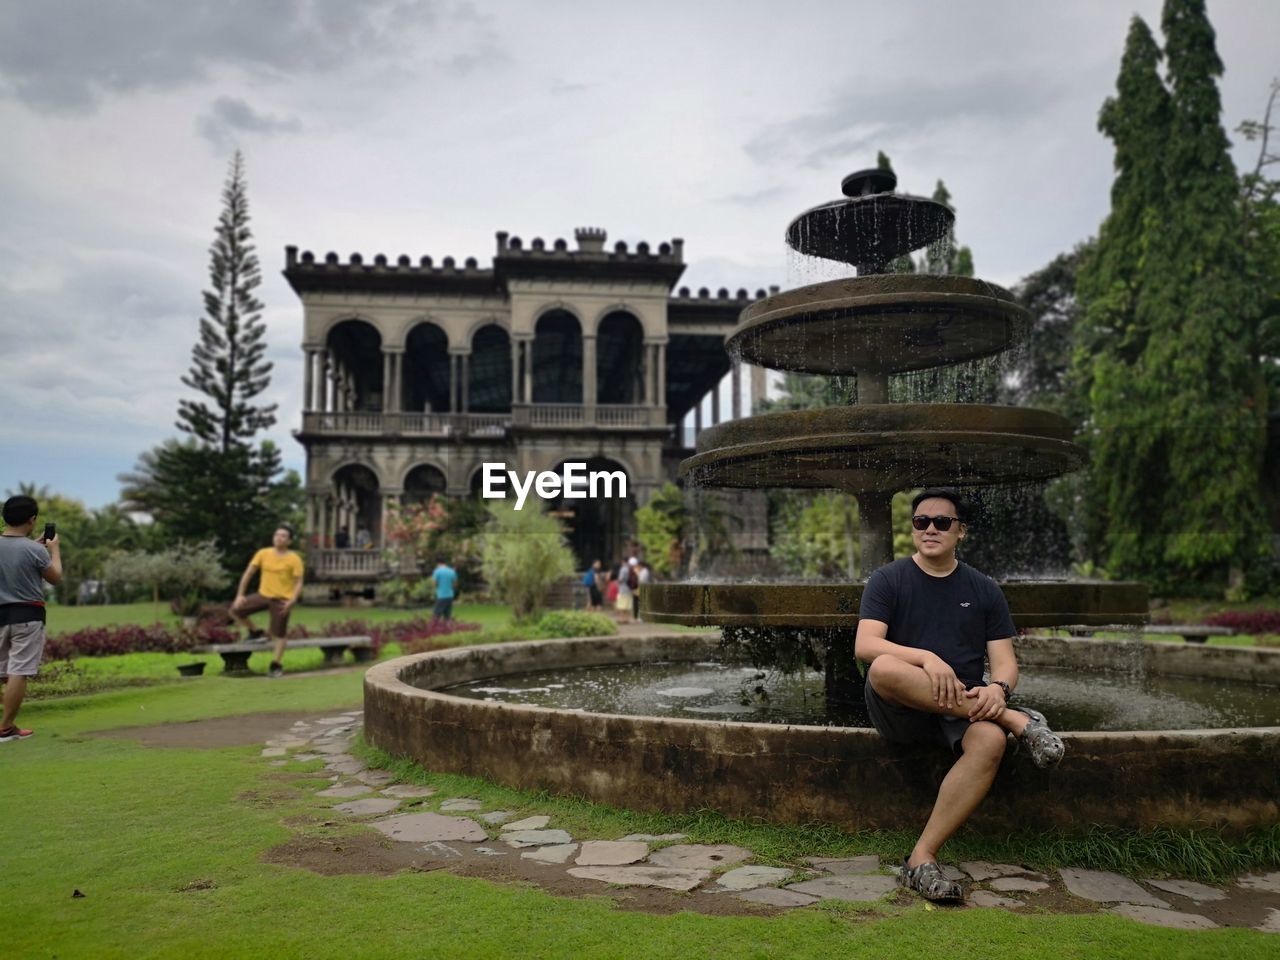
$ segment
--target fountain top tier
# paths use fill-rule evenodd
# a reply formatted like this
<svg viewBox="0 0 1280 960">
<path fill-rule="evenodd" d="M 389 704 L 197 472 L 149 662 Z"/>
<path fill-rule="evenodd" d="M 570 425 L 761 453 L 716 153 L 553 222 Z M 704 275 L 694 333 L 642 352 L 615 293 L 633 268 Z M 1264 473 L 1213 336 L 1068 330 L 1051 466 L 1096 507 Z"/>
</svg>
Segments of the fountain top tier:
<svg viewBox="0 0 1280 960">
<path fill-rule="evenodd" d="M 787 228 L 786 239 L 789 246 L 805 255 L 856 265 L 862 274 L 883 272 L 894 259 L 944 238 L 954 221 L 954 212 L 944 204 L 929 199 L 893 193 L 897 178 L 890 169 L 869 169 L 850 174 L 841 182 L 846 198 L 817 206 L 801 214 Z"/>
</svg>

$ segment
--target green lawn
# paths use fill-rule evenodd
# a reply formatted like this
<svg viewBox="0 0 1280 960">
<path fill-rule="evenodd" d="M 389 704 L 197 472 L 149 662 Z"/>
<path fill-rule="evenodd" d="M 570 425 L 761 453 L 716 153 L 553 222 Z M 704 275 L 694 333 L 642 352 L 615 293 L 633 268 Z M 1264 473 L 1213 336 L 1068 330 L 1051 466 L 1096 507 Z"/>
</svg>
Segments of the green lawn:
<svg viewBox="0 0 1280 960">
<path fill-rule="evenodd" d="M 922 905 L 877 908 L 811 907 L 770 918 L 657 915 L 613 909 L 608 888 L 589 899 L 557 898 L 533 887 L 460 878 L 443 871 L 389 876 L 325 876 L 262 862 L 262 853 L 300 829 L 319 831 L 331 802 L 314 796 L 323 779 L 317 761 L 315 779 L 287 781 L 252 747 L 205 750 L 145 748 L 132 741 L 87 738 L 90 731 L 271 710 L 328 710 L 360 704 L 362 674 L 352 671 L 281 680 L 205 678 L 182 683 L 29 704 L 21 718 L 38 733 L 28 741 L 0 745 L 0 806 L 8 812 L 10 827 L 0 834 L 0 859 L 6 884 L 4 956 L 29 958 L 255 957 L 362 958 L 399 957 L 644 958 L 802 958 L 976 955 L 1019 958 L 1136 957 L 1241 958 L 1274 956 L 1275 938 L 1243 929 L 1190 933 L 1161 930 L 1107 915 L 1019 915 L 997 911 L 926 910 Z M 607 832 L 631 823 L 690 823 L 698 839 L 733 838 L 767 850 L 770 836 L 787 836 L 790 849 L 851 849 L 857 840 L 821 831 L 736 824 L 713 817 L 655 818 L 502 791 L 503 799 L 530 811 L 561 803 L 568 820 Z M 421 779 L 422 773 L 402 764 L 396 772 Z M 501 790 L 467 782 L 468 790 Z"/>
</svg>

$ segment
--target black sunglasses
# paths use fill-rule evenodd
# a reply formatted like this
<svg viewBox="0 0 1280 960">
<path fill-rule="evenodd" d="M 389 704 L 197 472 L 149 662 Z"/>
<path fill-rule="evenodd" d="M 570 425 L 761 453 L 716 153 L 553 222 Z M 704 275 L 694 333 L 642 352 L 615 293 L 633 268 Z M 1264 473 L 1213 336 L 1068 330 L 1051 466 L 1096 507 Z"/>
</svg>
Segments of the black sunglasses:
<svg viewBox="0 0 1280 960">
<path fill-rule="evenodd" d="M 944 532 L 950 529 L 953 521 L 958 521 L 959 517 L 941 516 L 929 516 L 917 515 L 912 517 L 912 524 L 915 530 L 920 531 L 925 531 L 932 523 L 939 532 Z"/>
</svg>

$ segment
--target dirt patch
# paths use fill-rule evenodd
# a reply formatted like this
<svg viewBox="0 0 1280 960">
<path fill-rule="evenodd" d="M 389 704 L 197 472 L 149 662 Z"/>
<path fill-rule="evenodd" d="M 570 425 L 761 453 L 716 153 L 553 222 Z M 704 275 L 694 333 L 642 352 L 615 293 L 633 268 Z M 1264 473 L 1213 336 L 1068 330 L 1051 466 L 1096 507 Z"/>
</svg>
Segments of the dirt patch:
<svg viewBox="0 0 1280 960">
<path fill-rule="evenodd" d="M 291 724 L 297 721 L 312 721 L 322 717 L 331 716 L 360 708 L 359 704 L 334 708 L 324 713 L 282 712 L 265 712 L 235 715 L 188 722 L 126 727 L 88 733 L 89 737 L 134 740 L 147 747 L 195 749 L 212 749 L 263 744 L 264 740 L 287 732 Z"/>
</svg>

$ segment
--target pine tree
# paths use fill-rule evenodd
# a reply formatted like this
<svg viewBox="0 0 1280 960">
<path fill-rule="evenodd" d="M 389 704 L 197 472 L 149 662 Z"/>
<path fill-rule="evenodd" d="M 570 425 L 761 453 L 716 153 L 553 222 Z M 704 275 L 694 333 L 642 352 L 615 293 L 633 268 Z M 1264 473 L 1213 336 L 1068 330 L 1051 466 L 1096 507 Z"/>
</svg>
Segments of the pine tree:
<svg viewBox="0 0 1280 960">
<path fill-rule="evenodd" d="M 1165 147 L 1165 212 L 1142 267 L 1142 280 L 1135 316 L 1135 329 L 1148 335 L 1140 369 L 1136 371 L 1147 416 L 1142 438 L 1167 464 L 1167 470 L 1147 477 L 1133 503 L 1161 501 L 1162 551 L 1158 573 L 1164 583 L 1184 582 L 1187 577 L 1201 578 L 1254 561 L 1260 541 L 1256 529 L 1264 429 L 1265 398 L 1255 366 L 1250 294 L 1246 286 L 1238 200 L 1239 183 L 1221 120 L 1221 105 L 1216 79 L 1223 71 L 1203 0 L 1166 0 L 1162 20 L 1171 96 L 1169 137 Z"/>
<path fill-rule="evenodd" d="M 1170 98 L 1159 75 L 1160 51 L 1146 23 L 1136 15 L 1131 21 L 1114 97 L 1105 101 L 1099 115 L 1099 129 L 1114 143 L 1116 176 L 1111 190 L 1111 210 L 1091 251 L 1082 262 L 1076 287 L 1083 311 L 1075 335 L 1070 394 L 1087 399 L 1088 418 L 1082 441 L 1092 456 L 1090 469 L 1082 484 L 1081 543 L 1089 546 L 1085 560 L 1128 570 L 1156 567 L 1161 548 L 1155 537 L 1145 536 L 1144 491 L 1147 478 L 1163 473 L 1160 448 L 1150 445 L 1143 422 L 1147 415 L 1138 368 L 1148 338 L 1135 317 L 1143 265 L 1153 238 L 1165 214 L 1165 172 L 1163 157 L 1170 124 Z"/>
<path fill-rule="evenodd" d="M 927 248 L 920 263 L 917 267 L 918 272 L 936 275 L 947 275 L 974 276 L 974 270 L 972 253 L 969 247 L 958 247 L 953 220 L 945 236 Z M 931 199 L 936 202 L 951 207 L 951 195 L 940 178 Z"/>
<path fill-rule="evenodd" d="M 204 292 L 205 315 L 200 322 L 200 338 L 193 349 L 191 371 L 181 382 L 207 396 L 212 402 L 181 400 L 177 426 L 204 444 L 217 447 L 223 454 L 238 446 L 246 446 L 255 434 L 274 425 L 276 405 L 258 406 L 251 402 L 268 387 L 272 364 L 263 359 L 265 326 L 261 319 L 262 306 L 253 293 L 262 280 L 249 225 L 249 212 L 242 154 L 236 150 L 223 192 L 223 208 L 210 251 L 210 289 Z"/>
</svg>

